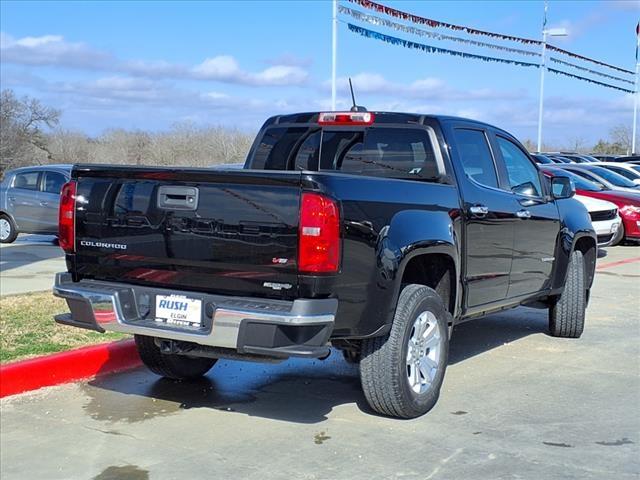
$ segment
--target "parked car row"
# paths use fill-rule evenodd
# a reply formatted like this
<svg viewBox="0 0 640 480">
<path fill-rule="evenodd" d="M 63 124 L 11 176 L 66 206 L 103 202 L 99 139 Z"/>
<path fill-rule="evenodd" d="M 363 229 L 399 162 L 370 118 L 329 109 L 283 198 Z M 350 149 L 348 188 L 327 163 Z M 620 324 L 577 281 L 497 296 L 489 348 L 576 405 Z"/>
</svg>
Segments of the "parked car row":
<svg viewBox="0 0 640 480">
<path fill-rule="evenodd" d="M 560 164 L 565 163 L 592 163 L 603 162 L 627 165 L 640 165 L 640 156 L 635 155 L 631 156 L 621 156 L 596 154 L 590 155 L 571 152 L 535 152 L 532 155 L 536 162 L 540 164 L 552 164 L 556 163 Z"/>
<path fill-rule="evenodd" d="M 564 165 L 543 165 L 540 170 L 549 177 L 558 175 L 569 176 L 574 183 L 578 200 L 585 197 L 603 200 L 612 203 L 617 209 L 622 222 L 614 234 L 608 243 L 614 246 L 624 240 L 636 242 L 640 241 L 640 189 L 619 187 L 599 176 L 597 170 L 595 174 L 587 168 Z M 598 243 L 602 246 L 607 245 L 607 238 L 600 235 L 607 235 L 601 229 L 599 233 L 595 222 L 603 218 L 599 215 L 591 215 L 593 223 L 598 235 Z"/>
<path fill-rule="evenodd" d="M 571 177 L 578 191 L 576 198 L 583 203 L 589 212 L 598 237 L 599 246 L 615 245 L 624 240 L 640 241 L 640 166 L 632 162 L 610 161 L 599 161 L 593 156 L 563 152 L 553 153 L 548 152 L 543 154 L 532 154 L 532 158 L 536 161 L 547 176 L 561 174 Z M 48 165 L 20 168 L 6 172 L 0 186 L 0 243 L 12 243 L 20 232 L 57 235 L 59 195 L 62 185 L 69 180 L 72 165 Z M 219 165 L 212 168 L 219 170 L 238 169 L 243 165 Z M 615 208 L 615 215 L 601 212 L 609 212 Z M 599 203 L 593 199 L 599 199 L 606 203 Z"/>
</svg>

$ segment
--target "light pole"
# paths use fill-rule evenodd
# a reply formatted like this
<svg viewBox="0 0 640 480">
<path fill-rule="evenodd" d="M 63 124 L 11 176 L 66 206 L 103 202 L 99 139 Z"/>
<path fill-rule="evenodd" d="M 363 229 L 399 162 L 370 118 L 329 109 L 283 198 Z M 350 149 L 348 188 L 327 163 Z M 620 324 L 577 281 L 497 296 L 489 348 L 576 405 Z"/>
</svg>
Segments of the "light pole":
<svg viewBox="0 0 640 480">
<path fill-rule="evenodd" d="M 538 121 L 537 144 L 537 151 L 542 152 L 542 131 L 543 115 L 544 93 L 544 85 L 546 66 L 546 54 L 547 36 L 565 36 L 568 34 L 565 28 L 546 29 L 546 13 L 547 7 L 545 3 L 545 19 L 542 32 L 543 36 L 540 69 L 540 80 L 539 103 Z"/>
<path fill-rule="evenodd" d="M 634 101 L 633 122 L 632 135 L 631 154 L 635 155 L 637 151 L 636 146 L 637 122 L 638 98 L 640 94 L 639 91 L 639 86 L 640 64 L 639 58 L 640 44 L 640 22 L 638 22 L 636 29 L 636 39 L 637 43 L 636 48 L 636 63 L 635 68 L 634 91 Z"/>
<path fill-rule="evenodd" d="M 331 107 L 334 112 L 336 109 L 336 73 L 337 65 L 336 67 L 337 59 L 337 15 L 337 0 L 333 0 L 332 5 L 333 12 L 332 13 L 332 74 L 331 93 L 332 97 L 331 102 Z"/>
<path fill-rule="evenodd" d="M 635 76 L 634 85 L 634 101 L 633 120 L 632 137 L 631 154 L 635 155 L 637 151 L 636 146 L 637 122 L 638 98 L 640 94 L 638 90 L 638 80 L 640 69 L 640 63 L 636 62 Z"/>
</svg>

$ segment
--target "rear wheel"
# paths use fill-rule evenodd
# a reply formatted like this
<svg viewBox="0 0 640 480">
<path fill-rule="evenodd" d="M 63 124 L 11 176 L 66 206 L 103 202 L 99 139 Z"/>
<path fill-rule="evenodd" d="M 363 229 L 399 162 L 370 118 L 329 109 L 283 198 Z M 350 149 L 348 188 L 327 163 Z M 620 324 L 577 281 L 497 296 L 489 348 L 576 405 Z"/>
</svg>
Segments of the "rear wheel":
<svg viewBox="0 0 640 480">
<path fill-rule="evenodd" d="M 17 237 L 18 233 L 16 227 L 14 223 L 10 217 L 4 214 L 0 214 L 0 243 L 10 243 L 14 242 Z"/>
<path fill-rule="evenodd" d="M 430 410 L 437 401 L 447 365 L 448 351 L 448 321 L 450 316 L 438 294 L 430 288 L 422 285 L 412 284 L 404 287 L 399 298 L 391 330 L 386 336 L 363 340 L 360 364 L 361 381 L 365 396 L 371 408 L 380 414 L 404 418 L 412 418 L 422 415 Z"/>
<path fill-rule="evenodd" d="M 585 314 L 586 310 L 587 296 L 584 260 L 582 252 L 575 250 L 571 255 L 567 273 L 565 285 L 562 294 L 558 297 L 556 302 L 550 306 L 549 313 L 549 329 L 552 336 L 571 338 L 576 338 L 580 337 L 584 329 Z"/>
<path fill-rule="evenodd" d="M 154 337 L 135 335 L 135 342 L 142 361 L 146 367 L 154 373 L 161 376 L 169 378 L 182 380 L 199 378 L 204 375 L 213 367 L 217 360 L 209 358 L 198 358 L 172 354 L 164 354 L 156 344 Z"/>
</svg>

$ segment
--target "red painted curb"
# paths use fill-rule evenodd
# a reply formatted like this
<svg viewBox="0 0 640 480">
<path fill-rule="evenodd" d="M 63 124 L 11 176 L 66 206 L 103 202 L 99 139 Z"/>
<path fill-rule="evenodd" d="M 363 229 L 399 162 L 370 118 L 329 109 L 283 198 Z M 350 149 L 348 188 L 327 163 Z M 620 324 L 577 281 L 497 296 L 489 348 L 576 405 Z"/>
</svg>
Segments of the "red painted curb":
<svg viewBox="0 0 640 480">
<path fill-rule="evenodd" d="M 601 264 L 596 267 L 596 270 L 600 270 L 617 266 L 636 262 L 640 261 L 640 257 L 635 257 L 633 258 L 617 261 L 606 263 Z"/>
<path fill-rule="evenodd" d="M 48 386 L 57 385 L 133 368 L 142 365 L 133 339 L 119 341 L 95 345 L 21 361 L 0 366 L 0 398 Z"/>
</svg>

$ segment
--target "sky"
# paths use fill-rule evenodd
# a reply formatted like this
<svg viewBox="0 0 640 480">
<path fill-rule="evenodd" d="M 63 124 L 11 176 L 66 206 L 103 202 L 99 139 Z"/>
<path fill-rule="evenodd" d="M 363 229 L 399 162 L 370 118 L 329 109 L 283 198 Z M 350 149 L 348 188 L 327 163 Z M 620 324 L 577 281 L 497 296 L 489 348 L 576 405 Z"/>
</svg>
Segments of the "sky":
<svg viewBox="0 0 640 480">
<path fill-rule="evenodd" d="M 0 6 L 0 85 L 22 95 L 29 95 L 62 110 L 61 127 L 94 135 L 113 128 L 161 131 L 181 123 L 224 126 L 255 132 L 266 118 L 274 114 L 326 110 L 331 107 L 331 1 L 313 1 L 121 2 L 1 1 Z M 359 22 L 341 13 L 338 25 L 338 108 L 350 107 L 347 78 L 352 77 L 358 102 L 369 109 L 457 115 L 482 120 L 508 130 L 523 140 L 536 138 L 540 74 L 537 68 L 514 66 L 412 50 L 356 35 L 347 29 L 347 22 L 416 42 L 483 55 L 512 58 L 509 53 L 452 42 L 435 40 Z M 549 41 L 558 47 L 634 71 L 637 23 L 640 18 L 640 0 L 551 1 L 548 8 L 547 27 L 565 27 L 569 34 Z M 632 124 L 634 95 L 547 72 L 545 82 L 544 141 L 551 144 L 595 143 L 599 138 L 606 138 L 612 126 Z M 440 21 L 511 35 L 541 39 L 544 1 L 379 1 L 395 8 Z M 423 30 L 534 51 L 541 48 L 446 30 L 413 25 Z M 338 4 L 399 23 L 410 24 L 341 0 Z M 566 60 L 608 74 L 619 75 L 614 71 L 562 56 Z M 607 78 L 569 69 L 573 73 L 608 82 Z"/>
</svg>

